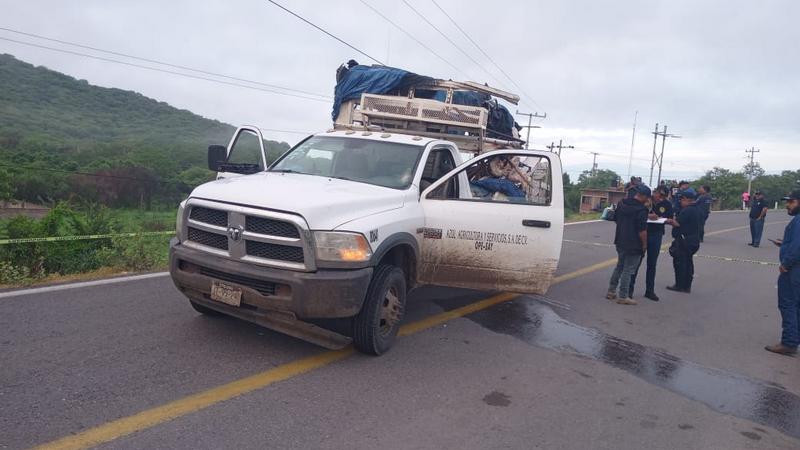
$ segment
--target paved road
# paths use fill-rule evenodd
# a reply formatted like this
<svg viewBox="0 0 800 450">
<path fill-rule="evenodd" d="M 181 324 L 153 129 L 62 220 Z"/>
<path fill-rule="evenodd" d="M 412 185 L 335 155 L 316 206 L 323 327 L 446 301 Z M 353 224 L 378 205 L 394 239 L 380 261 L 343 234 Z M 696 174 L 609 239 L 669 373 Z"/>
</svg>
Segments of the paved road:
<svg viewBox="0 0 800 450">
<path fill-rule="evenodd" d="M 455 289 L 423 288 L 411 295 L 404 335 L 391 352 L 379 358 L 325 350 L 243 322 L 198 316 L 165 277 L 0 299 L 0 448 L 23 448 L 64 438 L 62 445 L 85 446 L 94 443 L 111 448 L 441 448 L 721 448 L 800 448 L 800 359 L 768 354 L 761 347 L 778 339 L 779 320 L 775 297 L 776 265 L 775 248 L 748 248 L 745 215 L 723 212 L 712 216 L 697 265 L 697 279 L 692 295 L 672 294 L 662 288 L 671 282 L 670 259 L 662 255 L 657 282 L 662 302 L 641 301 L 639 306 L 619 306 L 603 299 L 614 249 L 606 247 L 613 230 L 608 222 L 568 225 L 557 281 L 545 298 L 503 296 Z M 778 212 L 769 215 L 765 236 L 779 236 L 787 218 Z"/>
</svg>

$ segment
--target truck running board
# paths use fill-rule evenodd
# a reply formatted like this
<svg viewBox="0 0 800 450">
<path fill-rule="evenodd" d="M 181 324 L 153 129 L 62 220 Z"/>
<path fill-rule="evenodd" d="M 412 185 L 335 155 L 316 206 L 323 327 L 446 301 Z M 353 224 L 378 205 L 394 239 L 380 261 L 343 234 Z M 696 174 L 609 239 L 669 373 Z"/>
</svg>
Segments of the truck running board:
<svg viewBox="0 0 800 450">
<path fill-rule="evenodd" d="M 352 344 L 352 338 L 305 321 L 297 319 L 292 313 L 269 310 L 260 310 L 256 313 L 251 311 L 229 306 L 207 299 L 205 295 L 199 294 L 195 291 L 192 296 L 193 300 L 208 308 L 215 310 L 227 315 L 259 325 L 264 327 L 308 342 L 332 350 L 337 350 Z M 194 290 L 186 289 L 186 293 Z"/>
</svg>

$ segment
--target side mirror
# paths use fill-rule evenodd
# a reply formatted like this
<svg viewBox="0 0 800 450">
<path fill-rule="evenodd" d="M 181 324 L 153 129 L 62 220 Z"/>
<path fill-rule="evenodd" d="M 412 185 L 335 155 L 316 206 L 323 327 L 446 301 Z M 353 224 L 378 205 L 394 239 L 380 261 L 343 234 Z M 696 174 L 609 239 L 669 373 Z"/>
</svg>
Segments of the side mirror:
<svg viewBox="0 0 800 450">
<path fill-rule="evenodd" d="M 227 147 L 220 145 L 210 145 L 208 148 L 208 169 L 215 172 L 219 172 L 222 165 L 226 162 L 227 158 Z"/>
</svg>

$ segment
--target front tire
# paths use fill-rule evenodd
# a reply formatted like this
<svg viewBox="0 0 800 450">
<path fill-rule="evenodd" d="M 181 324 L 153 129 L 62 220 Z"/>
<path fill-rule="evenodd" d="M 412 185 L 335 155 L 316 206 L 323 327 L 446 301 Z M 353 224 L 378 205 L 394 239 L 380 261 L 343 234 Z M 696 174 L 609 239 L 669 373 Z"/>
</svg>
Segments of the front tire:
<svg viewBox="0 0 800 450">
<path fill-rule="evenodd" d="M 381 355 L 390 349 L 394 342 L 404 315 L 406 299 L 406 282 L 403 270 L 392 265 L 382 264 L 377 267 L 368 288 L 365 300 L 360 312 L 353 320 L 353 341 L 355 348 L 364 353 L 374 355 Z"/>
</svg>

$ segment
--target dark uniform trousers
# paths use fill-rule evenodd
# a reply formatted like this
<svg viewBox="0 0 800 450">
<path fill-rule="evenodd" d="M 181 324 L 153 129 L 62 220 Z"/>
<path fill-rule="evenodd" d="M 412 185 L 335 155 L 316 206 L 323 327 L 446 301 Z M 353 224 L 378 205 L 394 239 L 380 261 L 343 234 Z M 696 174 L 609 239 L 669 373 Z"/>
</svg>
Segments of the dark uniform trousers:
<svg viewBox="0 0 800 450">
<path fill-rule="evenodd" d="M 673 257 L 673 265 L 675 273 L 675 286 L 680 289 L 690 290 L 693 280 L 694 271 L 693 256 L 699 249 L 699 242 L 688 241 L 682 237 L 680 237 L 674 240 L 669 252 Z"/>
</svg>

